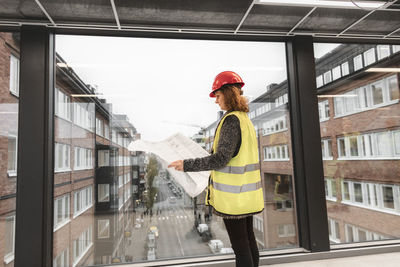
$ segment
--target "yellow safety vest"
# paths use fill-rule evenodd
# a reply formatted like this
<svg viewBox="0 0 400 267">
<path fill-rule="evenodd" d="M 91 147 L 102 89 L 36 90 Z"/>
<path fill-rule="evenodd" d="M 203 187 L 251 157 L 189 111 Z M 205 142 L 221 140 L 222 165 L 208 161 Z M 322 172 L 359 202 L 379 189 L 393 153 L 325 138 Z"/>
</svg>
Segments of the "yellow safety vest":
<svg viewBox="0 0 400 267">
<path fill-rule="evenodd" d="M 229 116 L 235 116 L 240 120 L 241 138 L 241 145 L 238 154 L 230 160 L 226 166 L 220 169 L 211 171 L 211 175 L 206 196 L 206 204 L 213 206 L 216 211 L 223 214 L 232 215 L 243 215 L 261 212 L 264 208 L 264 202 L 263 191 L 261 181 L 258 148 L 256 133 L 252 123 L 245 112 L 233 111 L 222 118 L 217 128 L 213 145 L 213 152 L 217 153 L 218 142 L 220 135 L 220 131 L 224 121 Z"/>
</svg>

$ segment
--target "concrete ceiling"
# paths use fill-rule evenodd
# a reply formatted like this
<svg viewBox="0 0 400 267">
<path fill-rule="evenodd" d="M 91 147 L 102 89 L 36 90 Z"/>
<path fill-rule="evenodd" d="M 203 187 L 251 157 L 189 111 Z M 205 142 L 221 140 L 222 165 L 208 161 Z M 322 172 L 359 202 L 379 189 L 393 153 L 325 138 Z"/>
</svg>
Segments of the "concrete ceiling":
<svg viewBox="0 0 400 267">
<path fill-rule="evenodd" d="M 304 5 L 295 6 L 263 4 L 256 0 L 123 0 L 0 0 L 0 25 L 13 26 L 19 26 L 25 24 L 44 24 L 50 27 L 100 29 L 161 31 L 174 32 L 210 33 L 217 33 L 237 35 L 270 35 L 277 36 L 300 35 L 304 34 L 325 37 L 348 37 L 371 38 L 400 39 L 400 1 L 390 0 L 383 8 L 376 10 L 369 10 L 357 8 L 332 8 Z"/>
</svg>

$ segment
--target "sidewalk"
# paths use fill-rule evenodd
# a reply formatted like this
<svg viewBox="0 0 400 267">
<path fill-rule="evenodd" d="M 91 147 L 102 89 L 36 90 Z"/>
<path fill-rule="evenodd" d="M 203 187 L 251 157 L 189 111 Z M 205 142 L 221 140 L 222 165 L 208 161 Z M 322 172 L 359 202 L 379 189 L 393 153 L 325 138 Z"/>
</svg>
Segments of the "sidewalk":
<svg viewBox="0 0 400 267">
<path fill-rule="evenodd" d="M 363 256 L 350 257 L 333 259 L 301 262 L 289 263 L 281 264 L 263 265 L 259 267 L 400 267 L 400 252 L 396 253 L 379 254 Z"/>
</svg>

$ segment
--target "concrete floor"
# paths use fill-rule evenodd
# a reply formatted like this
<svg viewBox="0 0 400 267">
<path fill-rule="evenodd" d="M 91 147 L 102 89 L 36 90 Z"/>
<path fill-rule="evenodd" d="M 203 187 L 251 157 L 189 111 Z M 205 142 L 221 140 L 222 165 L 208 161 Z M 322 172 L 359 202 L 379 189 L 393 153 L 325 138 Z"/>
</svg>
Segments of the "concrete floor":
<svg viewBox="0 0 400 267">
<path fill-rule="evenodd" d="M 400 267 L 400 252 L 395 253 L 378 254 L 365 256 L 350 257 L 334 259 L 322 260 L 302 262 L 268 265 L 264 265 L 259 267 Z"/>
</svg>

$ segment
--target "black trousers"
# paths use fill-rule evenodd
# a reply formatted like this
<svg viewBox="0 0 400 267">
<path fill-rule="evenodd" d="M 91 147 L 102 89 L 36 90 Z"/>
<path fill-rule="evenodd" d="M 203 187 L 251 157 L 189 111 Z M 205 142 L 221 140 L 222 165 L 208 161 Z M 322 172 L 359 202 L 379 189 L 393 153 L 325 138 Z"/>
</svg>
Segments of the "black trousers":
<svg viewBox="0 0 400 267">
<path fill-rule="evenodd" d="M 259 252 L 255 238 L 253 230 L 253 216 L 249 216 L 241 219 L 223 219 L 230 239 L 230 241 L 236 257 L 236 267 L 259 267 Z"/>
</svg>

